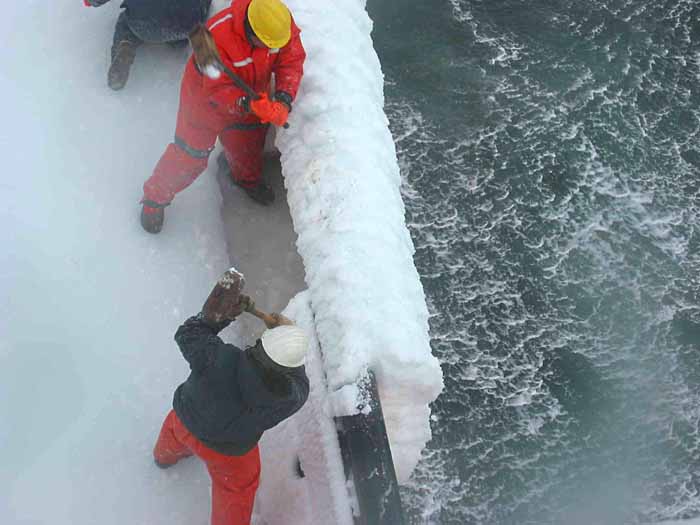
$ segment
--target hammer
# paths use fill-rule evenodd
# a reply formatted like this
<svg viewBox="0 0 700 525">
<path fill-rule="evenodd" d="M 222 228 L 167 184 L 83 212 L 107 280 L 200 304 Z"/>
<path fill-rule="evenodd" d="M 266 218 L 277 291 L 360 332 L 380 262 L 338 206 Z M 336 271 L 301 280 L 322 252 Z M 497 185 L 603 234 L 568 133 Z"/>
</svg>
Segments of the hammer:
<svg viewBox="0 0 700 525">
<path fill-rule="evenodd" d="M 264 321 L 268 328 L 279 326 L 280 320 L 277 314 L 269 314 L 257 309 L 253 301 L 247 296 L 241 294 L 245 283 L 244 275 L 232 267 L 226 271 L 218 281 L 205 302 L 202 312 L 206 321 L 214 324 L 218 324 L 237 316 L 241 309 Z"/>
</svg>

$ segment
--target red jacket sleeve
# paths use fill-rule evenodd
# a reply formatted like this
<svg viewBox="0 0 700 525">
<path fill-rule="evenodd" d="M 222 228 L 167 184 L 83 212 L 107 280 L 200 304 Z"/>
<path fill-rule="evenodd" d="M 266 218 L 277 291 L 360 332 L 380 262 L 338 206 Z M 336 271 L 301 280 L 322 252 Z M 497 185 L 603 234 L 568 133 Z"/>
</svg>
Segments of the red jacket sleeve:
<svg viewBox="0 0 700 525">
<path fill-rule="evenodd" d="M 303 73 L 303 66 L 306 56 L 300 37 L 300 33 L 298 29 L 294 28 L 291 40 L 287 45 L 280 49 L 278 58 L 273 68 L 275 75 L 275 90 L 287 92 L 294 99 L 296 96 Z"/>
</svg>

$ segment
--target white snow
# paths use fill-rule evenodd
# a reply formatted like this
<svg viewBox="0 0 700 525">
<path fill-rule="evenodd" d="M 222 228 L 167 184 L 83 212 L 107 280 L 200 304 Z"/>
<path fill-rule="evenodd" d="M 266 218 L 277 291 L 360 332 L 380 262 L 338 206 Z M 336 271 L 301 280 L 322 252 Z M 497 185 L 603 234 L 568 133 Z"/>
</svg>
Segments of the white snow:
<svg viewBox="0 0 700 525">
<path fill-rule="evenodd" d="M 360 406 L 370 408 L 362 403 L 361 392 L 357 384 L 352 383 L 343 386 L 330 394 L 329 398 L 332 404 L 333 410 L 333 414 L 337 417 L 356 415 L 360 412 Z"/>
<path fill-rule="evenodd" d="M 209 506 L 209 478 L 201 462 L 192 458 L 165 472 L 151 464 L 151 450 L 175 387 L 187 376 L 187 366 L 171 338 L 180 322 L 200 309 L 217 278 L 229 267 L 219 215 L 220 197 L 211 173 L 206 172 L 166 210 L 166 230 L 156 237 L 142 232 L 137 220 L 142 186 L 173 134 L 181 73 L 188 52 L 157 45 L 140 49 L 126 90 L 115 94 L 105 87 L 109 52 L 119 1 L 94 10 L 75 0 L 8 4 L 0 23 L 5 40 L 18 44 L 0 49 L 3 127 L 0 138 L 5 171 L 0 187 L 0 239 L 4 248 L 0 261 L 0 477 L 0 523 L 108 524 L 205 524 Z M 380 66 L 370 40 L 371 23 L 360 1 L 289 1 L 309 56 L 302 88 L 287 130 L 277 136 L 309 290 L 295 299 L 286 312 L 311 331 L 314 349 L 307 368 L 313 384 L 310 402 L 295 417 L 263 436 L 263 478 L 255 511 L 268 525 L 350 523 L 347 494 L 331 416 L 352 406 L 352 395 L 339 405 L 327 400 L 317 342 L 320 346 L 331 391 L 351 392 L 354 381 L 368 366 L 376 370 L 398 476 L 407 480 L 430 433 L 428 405 L 442 389 L 440 367 L 430 353 L 425 300 L 412 260 L 413 247 L 404 222 L 395 152 L 384 115 Z M 294 477 L 294 458 L 298 453 L 306 476 L 302 481 Z M 228 341 L 242 344 L 239 333 L 230 328 L 221 335 Z"/>
<path fill-rule="evenodd" d="M 172 339 L 176 327 L 188 316 L 198 311 L 218 276 L 230 265 L 222 241 L 218 188 L 212 177 L 204 176 L 168 209 L 168 235 L 152 236 L 142 231 L 137 220 L 142 184 L 172 136 L 185 52 L 162 47 L 145 49 L 139 55 L 127 90 L 115 94 L 106 87 L 107 62 L 119 1 L 95 10 L 75 0 L 7 4 L 0 28 L 13 45 L 0 49 L 3 128 L 0 134 L 4 170 L 0 190 L 0 238 L 3 247 L 0 268 L 0 524 L 28 523 L 69 525 L 178 524 L 205 523 L 209 507 L 209 479 L 202 463 L 187 460 L 176 472 L 163 472 L 153 466 L 150 453 L 161 423 L 172 402 L 173 389 L 187 375 L 187 367 Z"/>
</svg>

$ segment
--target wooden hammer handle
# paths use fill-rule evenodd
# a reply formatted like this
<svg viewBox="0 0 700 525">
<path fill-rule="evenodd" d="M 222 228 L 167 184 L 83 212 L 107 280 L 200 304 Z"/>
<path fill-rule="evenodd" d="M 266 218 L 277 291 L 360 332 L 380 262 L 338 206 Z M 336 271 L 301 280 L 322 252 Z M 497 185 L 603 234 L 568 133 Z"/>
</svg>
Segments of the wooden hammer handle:
<svg viewBox="0 0 700 525">
<path fill-rule="evenodd" d="M 272 316 L 253 307 L 252 309 L 247 310 L 248 312 L 262 320 L 268 325 L 273 327 L 278 325 L 277 320 Z"/>
</svg>

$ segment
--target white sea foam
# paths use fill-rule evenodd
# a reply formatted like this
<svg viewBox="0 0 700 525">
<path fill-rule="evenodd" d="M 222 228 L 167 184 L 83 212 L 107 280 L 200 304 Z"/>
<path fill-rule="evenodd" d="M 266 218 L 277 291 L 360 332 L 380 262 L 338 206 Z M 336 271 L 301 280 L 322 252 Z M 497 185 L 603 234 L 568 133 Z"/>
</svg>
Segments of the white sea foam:
<svg viewBox="0 0 700 525">
<path fill-rule="evenodd" d="M 699 513 L 700 506 L 690 465 L 698 456 L 700 445 L 696 440 L 698 394 L 683 371 L 685 347 L 676 340 L 672 329 L 681 312 L 698 312 L 686 268 L 698 269 L 698 259 L 689 244 L 698 213 L 693 162 L 697 135 L 697 109 L 690 100 L 688 78 L 698 75 L 698 60 L 659 49 L 667 43 L 657 35 L 627 49 L 610 29 L 562 16 L 556 22 L 584 41 L 585 52 L 628 68 L 626 81 L 620 82 L 616 70 L 604 70 L 596 60 L 580 60 L 573 51 L 564 61 L 547 66 L 557 77 L 559 92 L 538 79 L 542 48 L 521 46 L 515 35 L 492 24 L 495 10 L 472 10 L 464 26 L 473 32 L 477 44 L 492 47 L 470 65 L 486 69 L 480 112 L 488 115 L 473 128 L 460 127 L 461 136 L 439 135 L 426 115 L 410 115 L 410 105 L 403 100 L 392 114 L 402 168 L 408 174 L 404 191 L 421 269 L 438 291 L 448 281 L 454 301 L 447 305 L 438 297 L 428 297 L 435 309 L 434 344 L 449 372 L 444 402 L 461 403 L 466 414 L 440 414 L 439 438 L 446 449 L 427 451 L 415 477 L 412 507 L 428 523 L 447 517 L 465 522 L 494 522 L 518 509 L 562 504 L 551 495 L 563 493 L 561 480 L 575 478 L 576 458 L 589 453 L 587 445 L 578 441 L 582 417 L 554 396 L 550 381 L 575 381 L 561 388 L 577 390 L 576 380 L 598 376 L 614 387 L 620 407 L 613 416 L 629 428 L 620 428 L 636 458 L 655 458 L 658 432 L 688 428 L 669 438 L 684 461 L 666 458 L 644 476 L 645 490 L 674 495 L 660 503 L 641 490 L 628 512 L 640 512 L 649 520 Z M 522 493 L 500 492 L 500 501 L 493 500 L 500 468 L 536 481 L 519 485 Z M 534 279 L 543 268 L 543 275 L 531 285 L 543 305 L 534 311 L 518 293 L 518 279 Z M 574 367 L 591 366 L 586 372 L 551 372 L 549 360 L 560 353 Z M 513 44 L 521 58 L 504 71 L 492 58 Z M 652 2 L 640 7 L 626 6 L 635 24 L 650 22 Z M 473 487 L 468 496 L 449 488 L 452 471 L 462 468 L 464 485 Z M 516 445 L 536 435 L 538 445 L 526 453 Z M 669 138 L 681 124 L 689 143 Z M 434 153 L 427 161 L 415 149 L 431 146 Z M 465 437 L 454 429 L 478 427 L 479 431 Z M 509 410 L 510 426 L 499 427 L 504 410 Z M 478 490 L 487 471 L 491 490 Z M 499 443 L 499 447 L 486 447 L 483 435 Z M 441 176 L 448 173 L 451 183 L 444 191 Z M 526 246 L 527 258 L 512 246 Z M 567 294 L 579 296 L 579 305 L 567 298 Z M 560 301 L 571 305 L 571 309 L 553 306 Z M 662 79 L 679 78 L 672 87 Z M 680 31 L 689 18 L 680 15 Z M 692 116 L 674 122 L 685 111 Z M 450 218 L 457 214 L 464 220 L 454 223 Z M 617 487 L 633 493 L 638 487 Z M 484 404 L 471 408 L 469 399 Z M 450 310 L 457 303 L 464 312 Z"/>
</svg>

